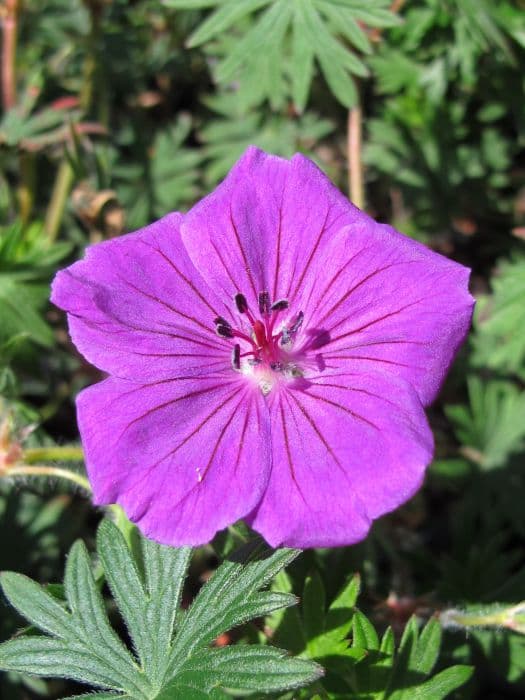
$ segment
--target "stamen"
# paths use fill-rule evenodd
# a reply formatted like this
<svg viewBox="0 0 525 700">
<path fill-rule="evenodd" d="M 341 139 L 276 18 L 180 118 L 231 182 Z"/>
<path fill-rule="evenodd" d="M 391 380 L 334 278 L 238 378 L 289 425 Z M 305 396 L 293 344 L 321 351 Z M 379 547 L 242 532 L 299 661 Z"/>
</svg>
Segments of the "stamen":
<svg viewBox="0 0 525 700">
<path fill-rule="evenodd" d="M 264 395 L 270 392 L 277 382 L 289 380 L 302 376 L 302 370 L 294 364 L 290 350 L 295 342 L 295 335 L 303 325 L 304 313 L 300 311 L 284 328 L 282 323 L 279 329 L 275 330 L 281 312 L 290 308 L 288 299 L 278 299 L 272 303 L 269 291 L 263 290 L 257 294 L 258 313 L 255 318 L 250 309 L 246 296 L 238 291 L 234 296 L 234 301 L 237 311 L 245 316 L 238 327 L 237 322 L 233 324 L 221 315 L 214 318 L 215 330 L 218 336 L 229 339 L 235 339 L 231 352 L 231 365 L 233 370 L 247 374 L 253 375 Z"/>
<path fill-rule="evenodd" d="M 234 298 L 237 308 L 240 313 L 247 313 L 248 309 L 248 305 L 246 297 L 241 293 L 237 293 Z"/>
<path fill-rule="evenodd" d="M 289 303 L 287 299 L 282 299 L 273 303 L 270 307 L 271 311 L 281 311 L 286 309 L 289 307 Z"/>
<path fill-rule="evenodd" d="M 304 312 L 300 311 L 292 325 L 289 329 L 289 332 L 292 334 L 296 333 L 301 327 L 303 323 L 304 319 Z"/>
<path fill-rule="evenodd" d="M 216 332 L 219 336 L 230 339 L 234 337 L 234 332 L 232 328 L 228 325 L 228 326 L 221 324 L 220 324 L 216 326 Z"/>
<path fill-rule="evenodd" d="M 280 338 L 280 342 L 282 346 L 289 345 L 292 341 L 294 336 L 301 327 L 303 323 L 304 319 L 304 314 L 301 310 L 290 327 L 286 328 L 283 328 L 281 332 L 275 339 L 276 340 Z"/>
<path fill-rule="evenodd" d="M 259 310 L 262 315 L 268 314 L 270 309 L 270 296 L 268 291 L 261 291 L 258 296 L 258 300 Z"/>
<path fill-rule="evenodd" d="M 240 370 L 240 346 L 239 344 L 235 344 L 232 351 L 232 365 L 235 370 Z"/>
</svg>

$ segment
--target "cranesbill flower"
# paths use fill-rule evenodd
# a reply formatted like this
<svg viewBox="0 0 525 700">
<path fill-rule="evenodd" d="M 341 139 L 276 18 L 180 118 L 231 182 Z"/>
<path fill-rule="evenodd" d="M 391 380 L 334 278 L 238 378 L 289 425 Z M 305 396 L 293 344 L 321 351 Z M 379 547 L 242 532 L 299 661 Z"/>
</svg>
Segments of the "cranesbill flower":
<svg viewBox="0 0 525 700">
<path fill-rule="evenodd" d="M 376 222 L 352 205 L 309 160 L 299 154 L 287 161 L 250 147 L 220 186 L 185 215 L 173 213 L 138 232 L 92 246 L 84 259 L 56 275 L 52 300 L 68 314 L 71 337 L 82 354 L 110 377 L 80 393 L 77 400 L 79 425 L 96 504 L 118 503 L 148 537 L 173 545 L 207 543 L 217 531 L 242 517 L 272 545 L 309 547 L 351 544 L 365 537 L 373 520 L 408 500 L 420 486 L 434 447 L 424 409 L 435 397 L 455 353 L 467 332 L 474 304 L 467 288 L 469 270 Z"/>
</svg>

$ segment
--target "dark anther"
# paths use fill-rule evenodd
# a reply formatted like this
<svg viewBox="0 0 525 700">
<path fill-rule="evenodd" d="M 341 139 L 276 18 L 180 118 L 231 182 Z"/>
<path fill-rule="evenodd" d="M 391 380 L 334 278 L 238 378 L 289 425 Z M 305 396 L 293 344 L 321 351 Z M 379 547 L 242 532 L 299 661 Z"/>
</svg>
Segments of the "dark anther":
<svg viewBox="0 0 525 700">
<path fill-rule="evenodd" d="M 282 363 L 280 362 L 274 362 L 270 363 L 270 368 L 275 371 L 282 371 L 284 367 Z"/>
<path fill-rule="evenodd" d="M 268 313 L 270 309 L 270 297 L 269 292 L 265 291 L 261 291 L 258 296 L 258 301 L 259 309 L 260 313 L 264 315 Z"/>
<path fill-rule="evenodd" d="M 300 311 L 289 330 L 291 334 L 293 334 L 297 332 L 301 327 L 303 323 L 304 317 L 304 312 Z"/>
<path fill-rule="evenodd" d="M 232 365 L 235 370 L 239 370 L 240 368 L 240 346 L 239 344 L 235 344 L 232 351 Z"/>
<path fill-rule="evenodd" d="M 303 323 L 304 319 L 304 314 L 301 310 L 293 322 L 289 327 L 282 330 L 281 345 L 285 346 L 291 343 L 294 336 L 301 327 Z"/>
<path fill-rule="evenodd" d="M 219 316 L 214 319 L 214 324 L 217 325 L 222 325 L 227 327 L 231 327 L 231 324 L 224 318 Z"/>
<path fill-rule="evenodd" d="M 240 313 L 245 313 L 248 309 L 248 304 L 245 296 L 241 293 L 237 293 L 234 298 L 237 308 Z"/>
<path fill-rule="evenodd" d="M 232 338 L 234 337 L 234 333 L 232 329 L 228 324 L 228 326 L 221 324 L 220 324 L 216 326 L 216 333 L 220 336 L 226 338 Z"/>
<path fill-rule="evenodd" d="M 273 303 L 270 307 L 272 311 L 281 311 L 286 309 L 289 307 L 289 303 L 287 299 L 282 299 Z"/>
</svg>

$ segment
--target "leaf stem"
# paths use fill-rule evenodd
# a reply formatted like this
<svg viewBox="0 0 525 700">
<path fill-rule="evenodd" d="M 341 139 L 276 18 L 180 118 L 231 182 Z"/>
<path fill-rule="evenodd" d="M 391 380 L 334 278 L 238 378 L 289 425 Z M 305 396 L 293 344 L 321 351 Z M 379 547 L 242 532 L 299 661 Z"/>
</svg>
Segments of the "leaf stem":
<svg viewBox="0 0 525 700">
<path fill-rule="evenodd" d="M 456 609 L 451 609 L 441 612 L 440 617 L 440 622 L 444 628 L 505 628 L 510 629 L 521 634 L 525 634 L 525 604 L 523 601 L 515 605 L 501 607 L 490 610 L 464 611 Z"/>
<path fill-rule="evenodd" d="M 61 461 L 70 462 L 83 461 L 84 457 L 82 447 L 68 446 L 61 447 L 54 446 L 52 447 L 42 447 L 25 449 L 22 454 L 22 461 L 28 465 L 44 461 Z"/>
<path fill-rule="evenodd" d="M 447 611 L 446 620 L 448 624 L 453 623 L 462 627 L 468 627 L 503 626 L 506 619 L 506 611 L 489 614 L 475 614 L 463 613 L 458 610 L 451 610 Z"/>
<path fill-rule="evenodd" d="M 21 464 L 6 469 L 3 473 L 4 477 L 31 476 L 37 476 L 59 478 L 65 479 L 79 486 L 86 491 L 91 492 L 91 488 L 87 478 L 77 473 L 67 469 L 45 465 L 29 465 Z"/>
</svg>

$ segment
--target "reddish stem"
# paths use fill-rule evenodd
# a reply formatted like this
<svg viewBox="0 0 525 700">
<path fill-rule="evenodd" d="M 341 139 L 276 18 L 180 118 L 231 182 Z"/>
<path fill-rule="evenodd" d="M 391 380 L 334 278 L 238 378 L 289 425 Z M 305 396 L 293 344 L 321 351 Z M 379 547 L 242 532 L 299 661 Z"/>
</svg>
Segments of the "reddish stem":
<svg viewBox="0 0 525 700">
<path fill-rule="evenodd" d="M 347 141 L 348 158 L 349 180 L 349 192 L 351 201 L 362 210 L 364 204 L 363 171 L 362 160 L 362 111 L 359 103 L 349 110 L 348 119 Z"/>
<path fill-rule="evenodd" d="M 17 29 L 18 9 L 18 0 L 6 0 L 2 10 L 2 57 L 1 80 L 2 99 L 3 107 L 5 111 L 12 109 L 16 103 L 16 72 L 15 68 L 16 56 Z"/>
</svg>

